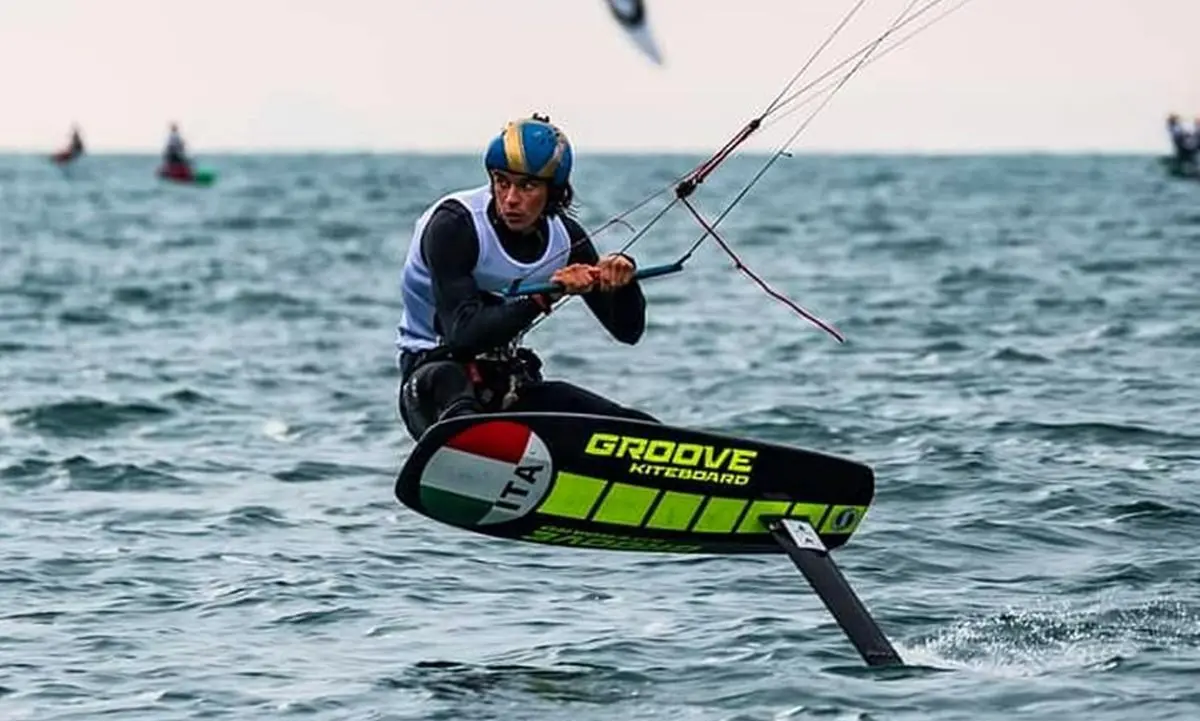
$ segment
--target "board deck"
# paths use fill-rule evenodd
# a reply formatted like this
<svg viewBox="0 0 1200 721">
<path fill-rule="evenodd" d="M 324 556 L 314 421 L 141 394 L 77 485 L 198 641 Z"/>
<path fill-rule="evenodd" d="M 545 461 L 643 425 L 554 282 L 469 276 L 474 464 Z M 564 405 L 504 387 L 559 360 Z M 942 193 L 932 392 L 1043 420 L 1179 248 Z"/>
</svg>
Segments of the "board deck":
<svg viewBox="0 0 1200 721">
<path fill-rule="evenodd" d="M 830 550 L 844 544 L 860 524 L 874 496 L 874 471 L 862 463 L 809 450 L 691 429 L 618 418 L 560 413 L 503 413 L 452 418 L 432 426 L 420 440 L 396 479 L 395 495 L 403 505 L 440 522 L 492 536 L 554 545 L 619 550 L 717 554 L 782 553 L 767 524 L 778 518 L 805 518 Z"/>
</svg>

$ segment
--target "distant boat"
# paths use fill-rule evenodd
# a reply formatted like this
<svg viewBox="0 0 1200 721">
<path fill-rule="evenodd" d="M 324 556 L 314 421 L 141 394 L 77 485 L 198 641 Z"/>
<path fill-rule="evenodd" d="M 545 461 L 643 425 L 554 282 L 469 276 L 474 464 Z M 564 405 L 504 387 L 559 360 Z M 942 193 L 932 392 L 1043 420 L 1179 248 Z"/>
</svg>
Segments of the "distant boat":
<svg viewBox="0 0 1200 721">
<path fill-rule="evenodd" d="M 616 20 L 641 50 L 657 64 L 662 64 L 662 60 L 649 28 L 645 6 L 643 0 L 607 0 L 611 12 Z"/>
<path fill-rule="evenodd" d="M 214 170 L 201 168 L 194 168 L 188 165 L 179 164 L 161 165 L 156 173 L 159 178 L 172 182 L 202 186 L 212 185 L 216 180 L 217 175 Z"/>
</svg>

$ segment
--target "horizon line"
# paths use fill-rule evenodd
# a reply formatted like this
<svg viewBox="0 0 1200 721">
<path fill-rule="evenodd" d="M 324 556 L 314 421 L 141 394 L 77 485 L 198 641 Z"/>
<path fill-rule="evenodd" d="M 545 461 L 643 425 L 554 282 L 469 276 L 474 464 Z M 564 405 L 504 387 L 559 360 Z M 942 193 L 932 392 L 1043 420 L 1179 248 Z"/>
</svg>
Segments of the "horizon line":
<svg viewBox="0 0 1200 721">
<path fill-rule="evenodd" d="M 965 157 L 970 156 L 1090 155 L 1115 156 L 1171 156 L 1171 149 L 1152 149 L 1147 147 L 1105 148 L 1031 146 L 1027 147 L 929 148 L 826 148 L 792 149 L 784 154 L 794 156 L 887 156 L 910 157 L 941 156 Z M 284 156 L 321 155 L 332 156 L 416 156 L 463 157 L 482 156 L 482 151 L 475 149 L 431 149 L 397 148 L 377 149 L 328 146 L 324 147 L 262 147 L 218 147 L 190 153 L 193 158 L 222 156 L 226 157 L 279 155 Z M 605 147 L 588 150 L 583 156 L 710 156 L 715 151 L 711 148 L 668 148 L 660 149 Z M 139 148 L 104 148 L 97 150 L 85 149 L 85 156 L 118 157 L 159 157 L 162 151 Z M 57 151 L 0 146 L 0 157 L 29 156 L 48 156 Z M 776 151 L 761 149 L 746 149 L 737 151 L 736 156 L 768 157 Z"/>
</svg>

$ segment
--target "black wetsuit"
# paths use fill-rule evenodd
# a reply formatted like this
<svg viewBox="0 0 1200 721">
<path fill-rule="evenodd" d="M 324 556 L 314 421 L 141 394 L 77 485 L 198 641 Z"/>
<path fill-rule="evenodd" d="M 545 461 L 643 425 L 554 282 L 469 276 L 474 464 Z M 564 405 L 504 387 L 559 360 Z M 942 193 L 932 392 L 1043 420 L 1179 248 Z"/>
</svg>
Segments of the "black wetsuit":
<svg viewBox="0 0 1200 721">
<path fill-rule="evenodd" d="M 508 304 L 480 290 L 472 274 L 478 258 L 479 243 L 469 211 L 454 201 L 446 201 L 434 211 L 420 238 L 422 255 L 430 274 L 436 315 L 435 326 L 444 343 L 439 348 L 422 353 L 403 353 L 400 361 L 402 381 L 399 403 L 401 416 L 414 439 L 437 420 L 454 415 L 498 411 L 549 411 L 618 416 L 657 422 L 651 415 L 620 405 L 569 383 L 541 379 L 539 359 L 523 348 L 520 367 L 471 362 L 475 357 L 507 346 L 544 311 L 545 304 L 529 297 Z M 645 330 L 645 300 L 637 281 L 611 292 L 593 291 L 582 296 L 589 309 L 614 338 L 626 344 L 636 344 Z M 543 256 L 548 242 L 548 222 L 542 218 L 535 233 L 512 232 L 496 217 L 491 204 L 487 213 L 505 252 L 515 260 L 531 264 Z M 567 263 L 596 264 L 599 254 L 581 226 L 571 219 L 563 217 L 572 247 Z M 502 408 L 509 378 L 518 373 L 522 380 L 514 401 Z"/>
</svg>

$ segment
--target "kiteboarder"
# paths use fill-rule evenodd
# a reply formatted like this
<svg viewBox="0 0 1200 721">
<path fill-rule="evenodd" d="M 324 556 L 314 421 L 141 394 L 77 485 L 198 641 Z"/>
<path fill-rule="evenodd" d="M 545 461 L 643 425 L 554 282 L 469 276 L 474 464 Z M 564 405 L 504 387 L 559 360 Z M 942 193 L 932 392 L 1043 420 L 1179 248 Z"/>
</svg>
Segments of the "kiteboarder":
<svg viewBox="0 0 1200 721">
<path fill-rule="evenodd" d="M 82 156 L 86 150 L 82 138 L 80 129 L 77 124 L 72 124 L 71 137 L 67 148 L 53 154 L 52 159 L 56 162 L 61 164 L 69 162 Z"/>
<path fill-rule="evenodd" d="M 621 252 L 601 257 L 584 230 L 568 213 L 574 193 L 570 181 L 574 153 L 565 134 L 543 116 L 509 122 L 487 147 L 483 161 L 489 177 L 488 185 L 449 194 L 433 204 L 417 220 L 403 268 L 401 287 L 404 308 L 395 339 L 401 376 L 398 409 L 409 433 L 417 439 L 436 421 L 452 416 L 501 411 L 549 411 L 617 416 L 655 422 L 648 414 L 621 405 L 567 382 L 543 380 L 540 359 L 530 350 L 519 346 L 520 336 L 538 316 L 549 313 L 562 294 L 582 295 L 593 315 L 617 341 L 632 345 L 639 341 L 645 329 L 645 299 L 634 276 L 635 260 Z M 555 292 L 507 299 L 502 294 L 514 284 L 527 281 L 556 283 Z"/>
<path fill-rule="evenodd" d="M 68 150 L 70 158 L 76 158 L 84 154 L 85 148 L 82 138 L 79 126 L 77 124 L 72 126 L 72 132 Z"/>
</svg>

